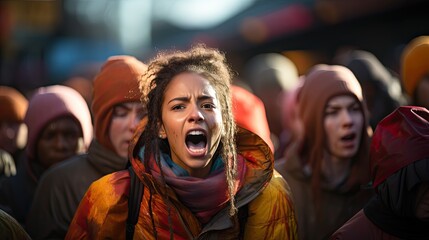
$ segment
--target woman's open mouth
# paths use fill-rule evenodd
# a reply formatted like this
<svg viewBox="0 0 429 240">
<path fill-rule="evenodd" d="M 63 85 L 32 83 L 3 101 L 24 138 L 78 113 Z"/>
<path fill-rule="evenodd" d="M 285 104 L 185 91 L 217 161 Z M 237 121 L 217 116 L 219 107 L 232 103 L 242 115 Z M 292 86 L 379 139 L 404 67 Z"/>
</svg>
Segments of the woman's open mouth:
<svg viewBox="0 0 429 240">
<path fill-rule="evenodd" d="M 342 145 L 346 148 L 354 148 L 357 143 L 356 141 L 357 137 L 357 134 L 355 133 L 351 133 L 346 135 L 341 138 Z"/>
<path fill-rule="evenodd" d="M 341 138 L 342 142 L 343 141 L 349 142 L 347 141 L 352 141 L 356 138 L 356 134 L 355 133 L 351 133 L 351 134 L 346 135 Z"/>
<path fill-rule="evenodd" d="M 188 133 L 185 140 L 189 153 L 193 156 L 200 156 L 205 154 L 206 153 L 207 145 L 207 138 L 206 133 L 200 130 L 193 130 Z"/>
</svg>

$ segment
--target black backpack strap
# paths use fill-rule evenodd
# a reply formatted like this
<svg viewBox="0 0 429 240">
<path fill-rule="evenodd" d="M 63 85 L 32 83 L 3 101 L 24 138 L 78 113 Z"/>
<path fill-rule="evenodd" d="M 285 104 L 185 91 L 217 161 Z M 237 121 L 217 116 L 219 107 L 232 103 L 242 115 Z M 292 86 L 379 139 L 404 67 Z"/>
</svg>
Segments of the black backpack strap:
<svg viewBox="0 0 429 240">
<path fill-rule="evenodd" d="M 244 232 L 248 216 L 248 204 L 245 204 L 245 205 L 239 208 L 238 211 L 237 215 L 239 223 L 240 231 L 239 235 L 239 239 L 244 239 Z"/>
<path fill-rule="evenodd" d="M 135 171 L 133 170 L 131 166 L 128 169 L 130 176 L 130 187 L 128 203 L 128 216 L 126 224 L 126 239 L 133 239 L 133 238 L 135 227 L 138 221 L 138 219 L 140 208 L 141 203 L 144 192 L 144 186 L 143 184 L 136 175 Z"/>
</svg>

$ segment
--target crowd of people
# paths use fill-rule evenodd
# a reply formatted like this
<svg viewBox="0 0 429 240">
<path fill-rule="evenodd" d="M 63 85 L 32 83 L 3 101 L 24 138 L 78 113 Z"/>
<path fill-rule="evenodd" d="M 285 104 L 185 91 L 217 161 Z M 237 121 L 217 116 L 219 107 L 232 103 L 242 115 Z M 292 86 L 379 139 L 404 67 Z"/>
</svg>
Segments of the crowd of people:
<svg viewBox="0 0 429 240">
<path fill-rule="evenodd" d="M 91 91 L 80 91 L 75 82 L 37 88 L 29 96 L 9 86 L 0 86 L 0 238 L 5 239 L 299 239 L 304 240 L 339 239 L 429 239 L 429 81 L 429 36 L 419 36 L 409 42 L 402 52 L 400 72 L 396 73 L 384 66 L 374 54 L 361 50 L 344 51 L 329 63 L 314 64 L 301 76 L 292 60 L 279 53 L 261 54 L 250 59 L 242 75 L 237 76 L 222 51 L 199 44 L 184 50 L 162 50 L 154 58 L 144 62 L 134 56 L 120 55 L 108 57 L 92 80 L 84 83 Z"/>
</svg>

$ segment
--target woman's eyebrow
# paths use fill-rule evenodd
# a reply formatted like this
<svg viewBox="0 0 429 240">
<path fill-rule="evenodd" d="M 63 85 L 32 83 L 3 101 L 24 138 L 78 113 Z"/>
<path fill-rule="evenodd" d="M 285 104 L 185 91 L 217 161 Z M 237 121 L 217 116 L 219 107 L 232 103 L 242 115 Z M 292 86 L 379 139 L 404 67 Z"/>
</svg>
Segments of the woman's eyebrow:
<svg viewBox="0 0 429 240">
<path fill-rule="evenodd" d="M 338 109 L 342 108 L 342 105 L 336 104 L 327 104 L 326 107 L 326 109 L 330 108 L 331 109 Z M 351 107 L 355 105 L 359 105 L 359 102 L 355 101 L 354 101 L 352 102 L 351 102 L 345 105 L 347 107 Z"/>
<path fill-rule="evenodd" d="M 132 108 L 130 107 L 125 104 L 120 104 L 118 105 L 117 105 L 113 108 L 116 109 L 121 108 L 126 110 L 130 110 Z"/>
<path fill-rule="evenodd" d="M 189 97 L 178 97 L 174 98 L 168 101 L 168 103 L 170 103 L 174 101 L 178 101 L 185 102 L 189 101 Z"/>
<path fill-rule="evenodd" d="M 174 98 L 168 101 L 168 103 L 170 103 L 174 101 L 177 101 L 188 102 L 190 98 L 188 97 L 178 97 Z M 200 96 L 199 96 L 197 100 L 201 101 L 202 100 L 206 100 L 210 99 L 210 100 L 214 99 L 214 97 L 209 95 L 202 95 Z"/>
<path fill-rule="evenodd" d="M 214 97 L 209 95 L 201 95 L 203 96 L 199 96 L 198 99 L 199 100 L 209 100 L 210 98 L 210 100 L 214 99 Z"/>
<path fill-rule="evenodd" d="M 332 104 L 328 104 L 326 107 L 326 109 L 339 109 L 342 107 L 337 105 Z"/>
</svg>

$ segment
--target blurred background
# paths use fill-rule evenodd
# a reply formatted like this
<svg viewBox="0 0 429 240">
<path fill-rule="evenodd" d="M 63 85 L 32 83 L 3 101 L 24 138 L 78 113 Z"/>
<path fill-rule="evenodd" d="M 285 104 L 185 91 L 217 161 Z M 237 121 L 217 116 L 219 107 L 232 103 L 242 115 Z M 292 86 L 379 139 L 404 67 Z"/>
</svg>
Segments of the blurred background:
<svg viewBox="0 0 429 240">
<path fill-rule="evenodd" d="M 398 73 L 400 54 L 405 44 L 417 35 L 429 35 L 429 1 L 419 0 L 231 0 L 206 1 L 202 0 L 0 0 L 0 7 L 0 85 L 11 86 L 26 93 L 39 86 L 61 83 L 77 78 L 92 79 L 102 63 L 109 56 L 117 54 L 130 54 L 146 62 L 159 50 L 172 48 L 183 49 L 201 41 L 209 46 L 216 47 L 225 52 L 230 63 L 239 76 L 247 60 L 260 53 L 275 52 L 285 55 L 297 65 L 299 74 L 303 74 L 311 66 L 317 63 L 330 63 L 339 52 L 349 49 L 362 49 L 372 52 L 388 67 Z"/>
</svg>

